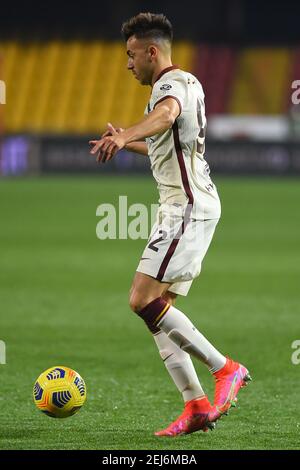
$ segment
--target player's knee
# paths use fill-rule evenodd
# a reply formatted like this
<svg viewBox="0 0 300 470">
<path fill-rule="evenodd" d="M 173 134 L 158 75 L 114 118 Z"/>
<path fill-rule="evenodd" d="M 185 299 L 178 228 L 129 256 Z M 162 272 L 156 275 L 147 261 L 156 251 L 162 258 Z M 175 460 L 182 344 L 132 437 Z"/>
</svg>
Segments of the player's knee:
<svg viewBox="0 0 300 470">
<path fill-rule="evenodd" d="M 133 290 L 130 293 L 129 304 L 132 311 L 138 314 L 139 313 L 153 300 L 146 297 L 140 293 Z"/>
<path fill-rule="evenodd" d="M 166 291 L 162 296 L 162 297 L 165 301 L 171 305 L 175 305 L 175 301 L 176 301 L 177 294 L 169 291 Z"/>
<path fill-rule="evenodd" d="M 129 305 L 132 311 L 136 313 L 139 313 L 140 310 L 138 309 L 140 308 L 139 303 L 138 303 L 136 298 L 135 297 L 131 295 L 129 299 Z"/>
<path fill-rule="evenodd" d="M 151 333 L 154 334 L 158 333 L 160 330 L 158 326 L 158 320 L 162 318 L 162 316 L 166 314 L 170 307 L 170 305 L 161 297 L 152 297 L 146 296 L 140 292 L 136 291 L 137 292 L 133 292 L 130 298 L 130 307 L 137 315 L 143 319 Z"/>
</svg>

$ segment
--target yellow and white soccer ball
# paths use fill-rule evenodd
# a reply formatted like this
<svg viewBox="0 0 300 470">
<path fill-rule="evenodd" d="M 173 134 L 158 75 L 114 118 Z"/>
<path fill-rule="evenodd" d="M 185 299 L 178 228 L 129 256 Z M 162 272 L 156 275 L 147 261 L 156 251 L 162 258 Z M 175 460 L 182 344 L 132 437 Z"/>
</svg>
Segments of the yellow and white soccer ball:
<svg viewBox="0 0 300 470">
<path fill-rule="evenodd" d="M 43 412 L 49 416 L 56 418 L 66 418 L 76 413 L 82 406 L 86 399 L 86 386 L 84 381 L 80 375 L 75 371 L 65 366 L 55 366 L 44 371 L 38 378 L 34 385 L 33 392 L 34 401 L 37 407 Z"/>
</svg>

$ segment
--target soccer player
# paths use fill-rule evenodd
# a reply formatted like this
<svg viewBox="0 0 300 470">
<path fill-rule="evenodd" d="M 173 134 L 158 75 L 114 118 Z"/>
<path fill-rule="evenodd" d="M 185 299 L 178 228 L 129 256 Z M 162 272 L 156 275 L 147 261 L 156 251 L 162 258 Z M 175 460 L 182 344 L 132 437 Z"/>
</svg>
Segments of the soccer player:
<svg viewBox="0 0 300 470">
<path fill-rule="evenodd" d="M 152 89 L 150 100 L 145 111 L 145 117 L 138 123 L 126 129 L 116 129 L 110 124 L 101 139 L 90 141 L 92 147 L 91 154 L 95 156 L 98 162 L 107 162 L 122 148 L 149 156 L 153 175 L 158 185 L 160 199 L 157 219 L 137 269 L 130 292 L 130 306 L 145 322 L 153 336 L 161 357 L 167 369 L 183 398 L 185 404 L 183 413 L 165 429 L 154 434 L 158 436 L 174 436 L 213 428 L 217 419 L 227 412 L 230 407 L 235 404 L 237 393 L 251 379 L 248 370 L 242 365 L 223 355 L 211 344 L 191 322 L 185 314 L 174 306 L 177 295 L 186 296 L 194 279 L 199 275 L 202 261 L 210 244 L 221 213 L 219 197 L 215 186 L 209 176 L 209 167 L 204 158 L 204 147 L 206 123 L 203 91 L 200 83 L 193 75 L 171 64 L 172 25 L 163 14 L 141 13 L 123 23 L 122 32 L 127 43 L 128 69 L 142 85 L 149 85 Z M 211 405 L 200 384 L 190 356 L 197 358 L 208 367 L 215 380 L 215 402 Z"/>
</svg>

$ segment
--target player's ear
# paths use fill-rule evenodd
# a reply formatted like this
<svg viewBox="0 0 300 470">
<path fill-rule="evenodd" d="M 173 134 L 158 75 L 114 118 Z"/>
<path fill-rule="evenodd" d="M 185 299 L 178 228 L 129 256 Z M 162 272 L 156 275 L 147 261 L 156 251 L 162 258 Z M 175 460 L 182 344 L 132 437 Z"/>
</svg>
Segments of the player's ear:
<svg viewBox="0 0 300 470">
<path fill-rule="evenodd" d="M 154 45 L 150 45 L 148 48 L 149 59 L 150 58 L 152 60 L 157 57 L 157 49 Z"/>
</svg>

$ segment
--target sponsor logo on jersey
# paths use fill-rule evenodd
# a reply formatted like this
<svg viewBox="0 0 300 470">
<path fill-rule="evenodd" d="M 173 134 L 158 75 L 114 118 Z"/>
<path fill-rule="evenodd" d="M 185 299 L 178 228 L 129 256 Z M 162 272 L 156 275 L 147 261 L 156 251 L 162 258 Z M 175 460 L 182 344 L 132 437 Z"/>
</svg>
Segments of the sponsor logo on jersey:
<svg viewBox="0 0 300 470">
<path fill-rule="evenodd" d="M 172 87 L 172 85 L 168 84 L 163 84 L 160 88 L 160 90 L 166 90 L 166 91 L 171 89 Z"/>
</svg>

